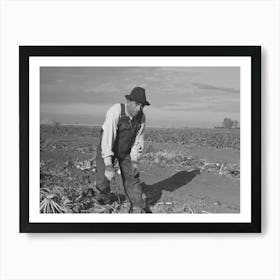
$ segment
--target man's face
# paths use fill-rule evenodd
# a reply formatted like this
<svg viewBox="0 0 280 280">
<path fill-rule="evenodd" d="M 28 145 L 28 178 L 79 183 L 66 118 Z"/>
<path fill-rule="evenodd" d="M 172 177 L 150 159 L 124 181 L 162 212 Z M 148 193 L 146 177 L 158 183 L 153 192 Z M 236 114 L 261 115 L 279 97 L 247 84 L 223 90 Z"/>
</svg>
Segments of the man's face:
<svg viewBox="0 0 280 280">
<path fill-rule="evenodd" d="M 127 109 L 129 114 L 133 117 L 135 117 L 142 109 L 143 111 L 144 106 L 141 104 L 135 101 L 132 101 L 128 100 L 127 105 Z"/>
</svg>

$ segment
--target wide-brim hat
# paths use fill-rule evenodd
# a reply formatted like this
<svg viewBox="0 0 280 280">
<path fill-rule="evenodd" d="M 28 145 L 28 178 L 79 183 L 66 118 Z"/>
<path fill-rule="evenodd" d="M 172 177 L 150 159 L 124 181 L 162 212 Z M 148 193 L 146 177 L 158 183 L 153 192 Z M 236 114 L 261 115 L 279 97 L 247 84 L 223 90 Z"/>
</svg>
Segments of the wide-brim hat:
<svg viewBox="0 0 280 280">
<path fill-rule="evenodd" d="M 135 101 L 143 105 L 148 106 L 151 104 L 146 100 L 145 89 L 141 87 L 136 87 L 131 91 L 130 95 L 125 95 L 125 96 L 128 100 Z"/>
</svg>

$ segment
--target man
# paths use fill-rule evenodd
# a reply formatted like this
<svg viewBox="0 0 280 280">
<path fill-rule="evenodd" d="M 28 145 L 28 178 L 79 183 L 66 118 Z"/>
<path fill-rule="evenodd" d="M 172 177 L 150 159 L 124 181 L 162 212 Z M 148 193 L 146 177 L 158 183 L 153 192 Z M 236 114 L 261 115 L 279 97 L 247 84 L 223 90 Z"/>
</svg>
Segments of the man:
<svg viewBox="0 0 280 280">
<path fill-rule="evenodd" d="M 151 213 L 144 201 L 142 197 L 142 191 L 137 163 L 143 150 L 144 142 L 145 116 L 143 112 L 144 107 L 151 104 L 146 100 L 145 89 L 141 87 L 135 87 L 129 95 L 125 95 L 127 100 L 125 104 L 114 104 L 107 112 L 105 122 L 103 123 L 100 135 L 100 142 L 97 149 L 96 162 L 97 173 L 96 174 L 96 187 L 100 192 L 97 196 L 98 202 L 105 204 L 112 202 L 112 198 L 110 186 L 110 182 L 115 175 L 114 168 L 114 162 L 116 158 L 119 164 L 125 193 L 131 204 L 129 213 Z"/>
</svg>

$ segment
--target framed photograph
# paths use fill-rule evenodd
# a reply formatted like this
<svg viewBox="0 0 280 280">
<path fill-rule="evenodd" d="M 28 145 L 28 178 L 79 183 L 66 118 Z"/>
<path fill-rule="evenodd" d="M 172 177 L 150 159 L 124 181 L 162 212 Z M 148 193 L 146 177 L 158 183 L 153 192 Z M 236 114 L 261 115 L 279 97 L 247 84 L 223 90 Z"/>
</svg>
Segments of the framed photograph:
<svg viewBox="0 0 280 280">
<path fill-rule="evenodd" d="M 19 46 L 20 148 L 20 233 L 55 232 L 162 233 L 261 232 L 261 46 Z"/>
</svg>

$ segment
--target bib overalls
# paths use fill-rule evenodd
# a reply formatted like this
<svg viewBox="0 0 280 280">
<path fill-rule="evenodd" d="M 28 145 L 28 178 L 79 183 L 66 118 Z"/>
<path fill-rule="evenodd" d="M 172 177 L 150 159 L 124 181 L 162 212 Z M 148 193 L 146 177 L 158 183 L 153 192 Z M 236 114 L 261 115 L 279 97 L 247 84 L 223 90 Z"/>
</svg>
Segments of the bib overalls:
<svg viewBox="0 0 280 280">
<path fill-rule="evenodd" d="M 142 198 L 142 188 L 140 183 L 139 174 L 133 174 L 130 155 L 131 149 L 134 143 L 137 133 L 141 127 L 141 123 L 143 115 L 143 113 L 141 110 L 132 120 L 125 113 L 125 105 L 121 103 L 121 114 L 119 120 L 117 131 L 117 135 L 113 147 L 114 156 L 112 158 L 112 164 L 117 159 L 120 167 L 123 184 L 125 193 L 130 202 L 132 206 L 136 206 L 142 208 L 146 207 L 144 201 Z M 96 176 L 96 187 L 101 193 L 106 195 L 110 193 L 110 183 L 108 179 L 104 176 L 105 168 L 104 160 L 101 155 L 101 147 L 102 131 L 101 131 L 99 144 L 97 148 L 96 163 L 96 167 L 97 171 Z"/>
</svg>

